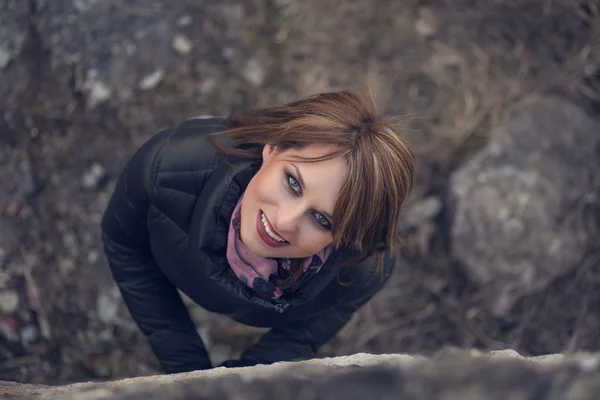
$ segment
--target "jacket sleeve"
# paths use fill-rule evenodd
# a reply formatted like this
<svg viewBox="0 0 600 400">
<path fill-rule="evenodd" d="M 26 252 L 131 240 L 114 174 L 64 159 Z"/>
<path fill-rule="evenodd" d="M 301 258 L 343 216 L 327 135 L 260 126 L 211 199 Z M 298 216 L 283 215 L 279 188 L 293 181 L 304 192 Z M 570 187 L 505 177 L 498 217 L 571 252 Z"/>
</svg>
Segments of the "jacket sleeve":
<svg viewBox="0 0 600 400">
<path fill-rule="evenodd" d="M 303 321 L 299 321 L 274 328 L 264 335 L 258 343 L 250 347 L 244 352 L 239 360 L 229 360 L 223 363 L 222 366 L 229 367 L 249 366 L 259 364 L 269 364 L 281 361 L 295 361 L 314 358 L 319 348 L 335 336 L 350 320 L 355 313 L 375 295 L 379 292 L 393 271 L 394 258 L 387 258 L 385 263 L 384 274 L 373 274 L 369 282 L 351 290 L 351 295 L 339 304 L 314 316 Z"/>
<path fill-rule="evenodd" d="M 119 178 L 102 220 L 102 237 L 105 253 L 113 276 L 119 288 L 125 303 L 131 315 L 141 330 L 146 336 L 153 351 L 167 374 L 211 368 L 211 364 L 203 343 L 176 289 L 156 265 L 151 252 L 147 227 L 147 215 L 150 202 L 150 190 L 152 182 L 154 159 L 158 151 L 167 142 L 170 131 L 163 131 L 156 135 L 142 146 L 130 160 Z"/>
</svg>

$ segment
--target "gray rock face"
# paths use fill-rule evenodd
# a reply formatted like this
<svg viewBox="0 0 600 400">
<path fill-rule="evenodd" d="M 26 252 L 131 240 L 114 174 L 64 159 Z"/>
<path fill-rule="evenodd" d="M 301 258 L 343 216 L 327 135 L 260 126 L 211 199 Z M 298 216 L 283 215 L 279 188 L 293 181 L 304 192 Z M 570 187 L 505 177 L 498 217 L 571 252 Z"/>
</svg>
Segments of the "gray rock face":
<svg viewBox="0 0 600 400">
<path fill-rule="evenodd" d="M 0 106 L 11 105 L 14 107 L 14 97 L 22 96 L 22 92 L 28 90 L 29 77 L 29 72 L 26 65 L 17 65 L 16 61 L 20 56 L 24 50 L 29 34 L 29 27 L 30 7 L 28 1 L 10 0 L 0 2 L 0 75 L 3 79 L 0 82 Z"/>
<path fill-rule="evenodd" d="M 4 69 L 12 61 L 20 54 L 27 35 L 27 27 L 29 3 L 25 1 L 9 1 L 0 4 L 0 71 Z"/>
<path fill-rule="evenodd" d="M 186 55 L 199 37 L 201 24 L 191 22 L 187 27 L 177 23 L 185 15 L 183 8 L 159 1 L 128 1 L 68 0 L 38 0 L 38 14 L 37 29 L 52 50 L 51 59 L 52 69 L 75 69 L 75 90 L 85 94 L 88 106 L 94 107 L 113 98 L 122 100 L 131 97 L 133 91 L 151 89 L 157 86 L 166 74 L 182 62 L 181 57 Z M 190 36 L 185 44 L 187 52 L 177 54 L 172 41 L 181 42 L 179 30 L 187 32 Z"/>
<path fill-rule="evenodd" d="M 360 354 L 344 357 L 231 369 L 222 368 L 172 375 L 152 376 L 102 383 L 82 383 L 60 387 L 48 387 L 0 382 L 0 393 L 14 398 L 65 399 L 180 399 L 261 399 L 276 398 L 280 400 L 303 398 L 307 400 L 327 398 L 344 400 L 387 399 L 393 398 L 410 400 L 459 399 L 466 400 L 519 398 L 524 400 L 565 399 L 594 399 L 600 387 L 597 355 L 578 355 L 567 358 L 559 355 L 541 358 L 523 358 L 513 351 L 486 354 L 459 350 L 442 352 L 431 358 L 402 355 L 378 355 Z"/>
<path fill-rule="evenodd" d="M 451 188 L 457 202 L 456 212 L 451 234 L 454 254 L 463 264 L 471 278 L 490 290 L 491 310 L 498 315 L 504 314 L 521 296 L 544 287 L 554 278 L 581 265 L 587 246 L 596 238 L 597 228 L 586 222 L 587 212 L 598 205 L 597 190 L 600 173 L 600 124 L 574 104 L 556 97 L 542 98 L 535 97 L 521 104 L 517 113 L 505 124 L 492 132 L 489 145 L 452 175 Z"/>
</svg>

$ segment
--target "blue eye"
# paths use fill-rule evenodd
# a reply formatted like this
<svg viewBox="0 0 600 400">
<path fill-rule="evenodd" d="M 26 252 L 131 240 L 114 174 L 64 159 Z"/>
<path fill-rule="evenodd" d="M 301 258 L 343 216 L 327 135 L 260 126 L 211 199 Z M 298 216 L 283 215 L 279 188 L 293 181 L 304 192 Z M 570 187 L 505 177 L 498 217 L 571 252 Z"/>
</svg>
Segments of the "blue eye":
<svg viewBox="0 0 600 400">
<path fill-rule="evenodd" d="M 295 196 L 301 196 L 302 188 L 300 184 L 297 179 L 292 176 L 291 174 L 286 172 L 285 177 L 287 181 L 287 184 Z M 313 215 L 317 224 L 323 229 L 330 231 L 332 228 L 331 224 L 325 216 L 317 212 L 313 212 Z"/>
<path fill-rule="evenodd" d="M 296 193 L 299 193 L 301 189 L 299 182 L 292 176 L 288 174 L 287 176 L 288 184 L 292 190 Z"/>
<path fill-rule="evenodd" d="M 327 218 L 321 214 L 317 212 L 316 212 L 312 215 L 314 215 L 318 223 L 324 228 L 329 230 L 330 228 L 331 230 L 331 225 Z"/>
</svg>

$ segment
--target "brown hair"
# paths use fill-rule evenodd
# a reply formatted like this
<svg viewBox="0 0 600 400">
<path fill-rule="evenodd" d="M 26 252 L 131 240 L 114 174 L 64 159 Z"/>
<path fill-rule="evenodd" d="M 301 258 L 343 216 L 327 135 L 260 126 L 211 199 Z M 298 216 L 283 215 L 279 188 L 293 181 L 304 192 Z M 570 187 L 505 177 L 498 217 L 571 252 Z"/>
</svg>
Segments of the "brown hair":
<svg viewBox="0 0 600 400">
<path fill-rule="evenodd" d="M 371 92 L 365 94 L 355 90 L 344 90 L 339 92 L 321 93 L 286 105 L 260 109 L 229 117 L 232 128 L 209 136 L 211 144 L 224 153 L 243 157 L 260 158 L 263 146 L 267 144 L 273 145 L 282 151 L 290 148 L 301 149 L 312 144 L 330 145 L 337 150 L 318 158 L 305 158 L 301 161 L 310 162 L 326 160 L 341 156 L 348 162 L 349 176 L 342 189 L 334 208 L 333 243 L 335 250 L 345 246 L 353 255 L 352 260 L 367 257 L 379 251 L 378 270 L 383 271 L 383 251 L 395 252 L 397 243 L 397 223 L 401 208 L 412 187 L 415 160 L 412 152 L 393 127 L 397 121 L 396 117 L 380 115 L 375 98 Z M 217 135 L 225 135 L 232 139 L 235 146 L 220 145 L 215 139 Z M 291 284 L 300 276 L 301 271 L 290 275 Z"/>
</svg>

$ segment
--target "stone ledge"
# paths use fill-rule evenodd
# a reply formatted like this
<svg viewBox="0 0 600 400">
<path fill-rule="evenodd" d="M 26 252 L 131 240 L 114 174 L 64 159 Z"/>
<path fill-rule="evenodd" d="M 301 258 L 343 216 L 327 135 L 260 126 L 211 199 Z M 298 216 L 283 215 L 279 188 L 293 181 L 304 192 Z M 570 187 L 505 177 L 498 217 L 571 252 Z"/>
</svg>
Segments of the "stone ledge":
<svg viewBox="0 0 600 400">
<path fill-rule="evenodd" d="M 303 399 L 331 398 L 360 399 L 368 392 L 370 398 L 382 398 L 389 395 L 399 399 L 425 399 L 460 398 L 465 400 L 505 398 L 516 396 L 520 399 L 568 399 L 567 393 L 577 393 L 577 399 L 593 399 L 600 388 L 600 383 L 596 383 L 600 377 L 600 354 L 580 354 L 565 356 L 559 354 L 537 357 L 523 357 L 514 351 L 506 350 L 487 353 L 462 350 L 445 350 L 431 357 L 396 354 L 376 355 L 364 353 L 340 357 L 316 359 L 298 362 L 285 362 L 241 368 L 222 368 L 178 374 L 133 378 L 101 383 L 88 382 L 56 387 L 0 382 L 0 394 L 9 399 L 37 398 L 42 399 L 157 399 L 161 398 L 180 399 L 196 398 L 209 399 L 237 398 L 260 399 L 275 396 L 280 400 L 296 398 L 301 390 Z"/>
</svg>

